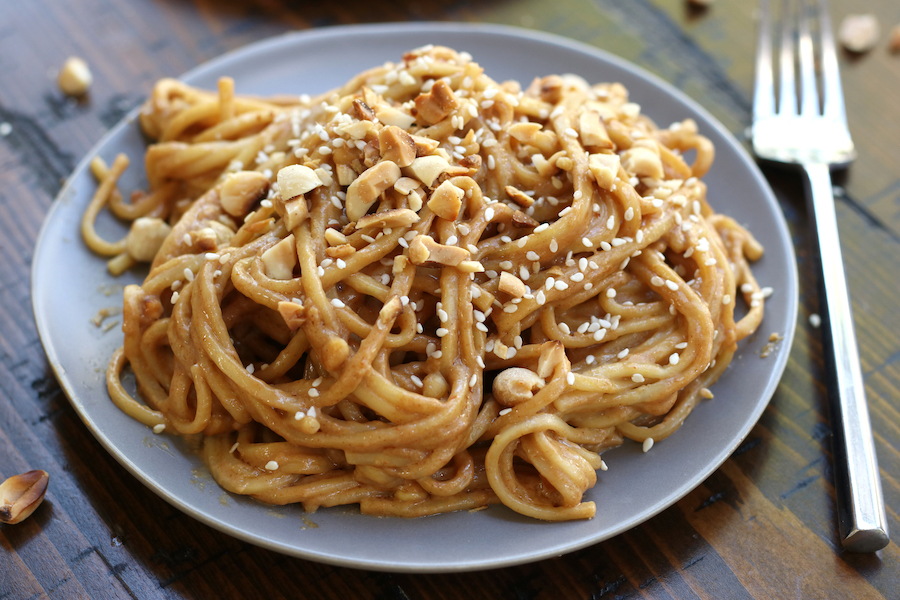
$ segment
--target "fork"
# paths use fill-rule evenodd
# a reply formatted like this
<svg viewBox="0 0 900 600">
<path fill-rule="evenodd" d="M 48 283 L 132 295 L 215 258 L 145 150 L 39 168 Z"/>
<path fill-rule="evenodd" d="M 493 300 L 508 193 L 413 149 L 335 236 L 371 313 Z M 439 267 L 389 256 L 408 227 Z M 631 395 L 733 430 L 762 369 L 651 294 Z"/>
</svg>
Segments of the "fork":
<svg viewBox="0 0 900 600">
<path fill-rule="evenodd" d="M 805 173 L 807 196 L 816 225 L 821 267 L 820 285 L 824 348 L 828 358 L 828 369 L 839 530 L 842 545 L 847 551 L 874 552 L 890 543 L 873 436 L 867 406 L 845 274 L 840 249 L 830 170 L 847 166 L 856 156 L 848 127 L 832 30 L 825 0 L 784 0 L 781 15 L 780 49 L 778 58 L 779 86 L 777 109 L 773 74 L 772 17 L 768 0 L 760 0 L 759 33 L 757 50 L 752 133 L 753 150 L 759 158 L 798 167 Z M 820 107 L 814 38 L 818 38 L 822 102 Z M 818 35 L 813 34 L 815 22 Z"/>
</svg>

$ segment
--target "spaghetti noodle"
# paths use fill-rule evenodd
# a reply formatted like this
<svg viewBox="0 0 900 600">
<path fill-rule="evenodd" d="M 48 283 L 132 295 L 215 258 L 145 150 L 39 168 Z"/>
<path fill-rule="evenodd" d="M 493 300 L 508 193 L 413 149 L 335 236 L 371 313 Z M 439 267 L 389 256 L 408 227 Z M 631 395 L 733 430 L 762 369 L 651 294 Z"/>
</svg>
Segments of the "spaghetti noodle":
<svg viewBox="0 0 900 600">
<path fill-rule="evenodd" d="M 116 274 L 144 259 L 152 263 L 145 281 L 124 289 L 124 345 L 109 362 L 108 388 L 115 405 L 147 426 L 202 439 L 203 456 L 217 482 L 228 491 L 275 504 L 300 503 L 308 509 L 357 503 L 364 513 L 410 517 L 502 503 L 520 513 L 544 520 L 589 518 L 596 506 L 582 497 L 606 466 L 599 453 L 630 439 L 650 445 L 673 434 L 729 363 L 739 341 L 757 328 L 763 315 L 763 295 L 748 266 L 763 250 L 745 228 L 711 209 L 701 177 L 713 163 L 713 147 L 690 120 L 659 130 L 617 84 L 589 85 L 575 76 L 547 76 L 526 87 L 491 80 L 467 54 L 429 46 L 355 77 L 343 87 L 317 98 L 256 99 L 235 95 L 233 81 L 224 77 L 214 94 L 171 80 L 159 81 L 140 116 L 145 133 L 156 140 L 146 151 L 149 190 L 124 201 L 116 186 L 129 161 L 120 155 L 109 168 L 96 158 L 92 166 L 101 184 L 83 220 L 83 237 Z M 93 222 L 103 207 L 134 223 L 127 238 L 111 243 L 99 238 Z M 120 377 L 129 364 L 143 402 L 129 395 Z M 744 317 L 734 320 L 738 295 L 749 305 Z"/>
</svg>

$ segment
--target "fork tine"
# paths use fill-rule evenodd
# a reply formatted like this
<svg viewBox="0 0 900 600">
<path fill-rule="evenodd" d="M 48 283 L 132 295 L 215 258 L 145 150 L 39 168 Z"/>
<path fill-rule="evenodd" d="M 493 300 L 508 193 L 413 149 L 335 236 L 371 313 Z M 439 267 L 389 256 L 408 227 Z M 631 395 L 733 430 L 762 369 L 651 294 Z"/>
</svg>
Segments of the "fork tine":
<svg viewBox="0 0 900 600">
<path fill-rule="evenodd" d="M 813 46 L 810 24 L 810 7 L 807 0 L 801 0 L 801 5 L 798 12 L 799 24 L 799 35 L 798 46 L 800 73 L 801 97 L 801 107 L 800 114 L 805 115 L 819 115 L 819 102 L 814 59 Z"/>
<path fill-rule="evenodd" d="M 840 121 L 846 128 L 847 124 L 846 114 L 833 33 L 827 4 L 827 0 L 818 0 L 819 10 L 821 49 L 821 68 L 822 72 L 824 116 Z"/>
<path fill-rule="evenodd" d="M 753 118 L 754 122 L 764 118 L 773 116 L 775 112 L 771 31 L 772 27 L 769 0 L 760 0 L 757 48 L 755 67 L 755 76 L 753 110 Z"/>
<path fill-rule="evenodd" d="M 794 62 L 795 64 L 794 47 L 794 2 L 790 0 L 783 0 L 781 19 L 782 24 L 779 67 L 780 80 L 779 101 L 778 111 L 780 115 L 797 115 L 797 101 Z"/>
</svg>

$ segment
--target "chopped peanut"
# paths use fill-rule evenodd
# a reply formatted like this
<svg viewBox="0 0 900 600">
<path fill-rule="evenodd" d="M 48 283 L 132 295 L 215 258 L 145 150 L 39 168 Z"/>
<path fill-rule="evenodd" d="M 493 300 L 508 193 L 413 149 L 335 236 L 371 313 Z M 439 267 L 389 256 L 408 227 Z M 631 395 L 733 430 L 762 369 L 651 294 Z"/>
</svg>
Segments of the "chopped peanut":
<svg viewBox="0 0 900 600">
<path fill-rule="evenodd" d="M 343 136 L 348 136 L 355 140 L 361 140 L 365 139 L 371 134 L 375 133 L 377 126 L 371 121 L 362 120 L 360 121 L 354 121 L 350 123 L 344 123 L 335 127 L 335 132 Z"/>
<path fill-rule="evenodd" d="M 565 353 L 565 348 L 561 341 L 557 340 L 552 340 L 542 344 L 538 365 L 537 375 L 545 380 L 553 375 L 559 367 L 568 367 L 568 360 Z"/>
<path fill-rule="evenodd" d="M 205 227 L 190 232 L 189 236 L 191 241 L 191 247 L 203 252 L 211 252 L 216 250 L 218 246 L 218 237 L 216 231 L 211 227 Z M 137 221 L 132 226 L 133 230 Z"/>
<path fill-rule="evenodd" d="M 292 233 L 264 252 L 261 257 L 266 273 L 270 278 L 280 280 L 288 280 L 293 278 L 293 270 L 297 263 L 297 258 L 295 240 Z"/>
<path fill-rule="evenodd" d="M 519 205 L 526 208 L 532 205 L 534 202 L 533 198 L 517 188 L 507 184 L 505 191 L 508 197 Z"/>
<path fill-rule="evenodd" d="M 440 122 L 458 106 L 458 101 L 452 89 L 448 83 L 441 79 L 436 82 L 432 87 L 429 93 L 419 95 L 415 100 L 415 104 L 418 117 L 428 124 L 434 124 Z"/>
<path fill-rule="evenodd" d="M 394 189 L 399 193 L 405 196 L 407 196 L 413 191 L 421 188 L 422 184 L 418 180 L 403 176 L 394 185 Z"/>
<path fill-rule="evenodd" d="M 327 247 L 325 250 L 326 255 L 332 258 L 344 258 L 353 254 L 356 252 L 355 247 L 348 243 Z"/>
<path fill-rule="evenodd" d="M 551 155 L 556 151 L 558 146 L 558 139 L 556 133 L 552 131 L 542 131 L 542 127 L 540 123 L 535 123 L 531 122 L 523 123 L 519 122 L 508 127 L 508 134 L 521 143 L 536 147 L 542 154 Z"/>
<path fill-rule="evenodd" d="M 510 367 L 500 372 L 495 378 L 493 384 L 494 398 L 503 406 L 511 407 L 531 399 L 535 392 L 545 387 L 545 381 L 537 374 L 529 369 L 518 367 Z"/>
<path fill-rule="evenodd" d="M 582 143 L 586 146 L 604 149 L 612 149 L 614 146 L 609 136 L 605 126 L 598 113 L 593 111 L 584 111 L 579 118 L 579 126 Z"/>
<path fill-rule="evenodd" d="M 551 104 L 556 104 L 561 99 L 564 83 L 561 77 L 557 75 L 550 75 L 542 79 L 540 83 L 540 95 L 542 100 Z"/>
<path fill-rule="evenodd" d="M 459 213 L 462 203 L 462 199 L 465 194 L 464 190 L 454 185 L 449 181 L 445 181 L 435 189 L 426 205 L 437 215 L 446 220 L 455 220 Z"/>
<path fill-rule="evenodd" d="M 126 248 L 129 255 L 136 260 L 144 262 L 152 262 L 172 228 L 164 220 L 153 217 L 140 217 L 133 222 L 126 238 Z M 210 229 L 213 239 L 215 241 L 215 232 Z"/>
<path fill-rule="evenodd" d="M 88 65 L 84 60 L 78 57 L 69 57 L 63 65 L 59 73 L 57 82 L 61 90 L 68 96 L 77 97 L 83 96 L 88 90 L 92 83 L 92 75 Z"/>
<path fill-rule="evenodd" d="M 439 146 L 439 142 L 436 140 L 416 135 L 410 135 L 416 145 L 417 156 L 427 156 L 432 154 Z"/>
<path fill-rule="evenodd" d="M 869 51 L 877 44 L 880 33 L 880 25 L 874 14 L 848 14 L 841 23 L 838 32 L 838 39 L 845 48 L 852 52 L 861 53 Z"/>
<path fill-rule="evenodd" d="M 292 231 L 300 224 L 308 218 L 308 208 L 306 199 L 302 196 L 298 196 L 291 200 L 283 203 L 283 214 L 284 224 L 287 229 Z"/>
<path fill-rule="evenodd" d="M 641 177 L 650 177 L 656 179 L 663 179 L 665 175 L 658 149 L 655 145 L 652 148 L 645 145 L 639 145 L 642 140 L 639 140 L 629 149 L 621 153 L 621 162 L 624 169 L 629 172 Z"/>
<path fill-rule="evenodd" d="M 485 272 L 485 268 L 479 261 L 469 260 L 462 260 L 457 266 L 461 271 L 469 273 L 481 272 Z"/>
<path fill-rule="evenodd" d="M 556 174 L 559 170 L 554 160 L 552 162 L 539 153 L 532 156 L 532 163 L 540 175 L 548 178 Z"/>
<path fill-rule="evenodd" d="M 356 229 L 363 229 L 367 227 L 387 228 L 402 227 L 407 227 L 419 221 L 420 217 L 413 211 L 409 209 L 391 209 L 364 216 L 356 222 Z"/>
<path fill-rule="evenodd" d="M 390 161 L 382 161 L 371 167 L 361 174 L 347 189 L 346 210 L 348 218 L 352 221 L 357 221 L 362 218 L 383 192 L 391 187 L 401 176 L 400 168 L 394 163 Z"/>
<path fill-rule="evenodd" d="M 447 171 L 450 167 L 449 161 L 440 156 L 434 155 L 416 158 L 411 165 L 405 168 L 404 172 L 407 176 L 416 178 L 420 181 L 427 187 L 431 188 L 438 176 Z"/>
<path fill-rule="evenodd" d="M 228 214 L 237 217 L 244 217 L 252 206 L 265 194 L 269 186 L 269 181 L 264 174 L 256 171 L 238 171 L 227 176 L 219 190 L 219 195 L 222 208 Z"/>
<path fill-rule="evenodd" d="M 353 99 L 353 113 L 356 118 L 360 120 L 373 121 L 376 117 L 375 113 L 372 108 L 361 99 Z"/>
<path fill-rule="evenodd" d="M 398 109 L 382 103 L 376 110 L 376 115 L 379 121 L 388 126 L 395 126 L 405 130 L 410 128 L 416 121 L 414 117 Z"/>
<path fill-rule="evenodd" d="M 295 331 L 301 327 L 306 320 L 305 307 L 301 304 L 286 301 L 282 301 L 277 304 L 278 311 L 291 331 Z"/>
<path fill-rule="evenodd" d="M 338 183 L 344 187 L 348 186 L 357 178 L 357 172 L 351 167 L 346 164 L 339 164 L 336 166 Z"/>
<path fill-rule="evenodd" d="M 500 278 L 499 289 L 514 297 L 519 298 L 523 297 L 527 291 L 525 284 L 516 276 L 506 271 L 501 271 Z"/>
<path fill-rule="evenodd" d="M 599 187 L 605 189 L 610 189 L 617 175 L 620 164 L 620 157 L 615 154 L 590 154 L 588 162 L 589 169 L 594 176 Z"/>
<path fill-rule="evenodd" d="M 387 126 L 379 132 L 379 149 L 382 158 L 394 162 L 400 167 L 405 167 L 410 165 L 416 157 L 416 144 L 410 135 L 406 131 L 395 126 Z"/>
<path fill-rule="evenodd" d="M 286 201 L 297 196 L 304 194 L 322 185 L 323 183 L 317 174 L 311 168 L 301 165 L 289 165 L 279 170 L 277 174 L 277 180 L 279 188 L 279 194 L 282 199 Z"/>
<path fill-rule="evenodd" d="M 468 250 L 455 246 L 451 246 L 440 244 L 433 240 L 430 236 L 424 235 L 417 235 L 409 245 L 409 257 L 413 264 L 419 265 L 428 262 L 442 264 L 448 266 L 458 266 L 463 262 L 469 260 L 470 254 Z"/>
<path fill-rule="evenodd" d="M 347 237 L 342 233 L 336 229 L 332 228 L 329 228 L 325 230 L 324 236 L 329 245 L 336 246 L 347 243 Z"/>
</svg>

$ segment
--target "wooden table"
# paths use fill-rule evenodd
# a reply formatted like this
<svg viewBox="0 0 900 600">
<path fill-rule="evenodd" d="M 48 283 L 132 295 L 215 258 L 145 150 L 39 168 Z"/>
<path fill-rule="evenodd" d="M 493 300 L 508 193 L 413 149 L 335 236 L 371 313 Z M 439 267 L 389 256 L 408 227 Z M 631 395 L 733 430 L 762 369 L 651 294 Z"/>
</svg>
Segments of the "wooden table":
<svg viewBox="0 0 900 600">
<path fill-rule="evenodd" d="M 549 31 L 604 48 L 655 72 L 701 102 L 740 138 L 749 122 L 754 42 L 753 1 L 720 0 L 704 11 L 691 9 L 681 0 L 512 0 L 295 2 L 286 0 L 78 0 L 66 3 L 43 0 L 0 0 L 0 124 L 0 176 L 0 478 L 38 467 L 52 474 L 48 500 L 26 523 L 0 527 L 0 598 L 369 598 L 386 600 L 448 598 L 900 598 L 900 550 L 896 542 L 874 555 L 842 553 L 835 530 L 835 501 L 820 331 L 808 323 L 818 306 L 808 217 L 797 175 L 767 172 L 789 222 L 797 248 L 801 286 L 798 330 L 784 378 L 767 410 L 738 451 L 706 481 L 676 505 L 629 532 L 564 557 L 529 565 L 469 574 L 388 574 L 339 568 L 282 556 L 231 538 L 185 516 L 148 491 L 100 447 L 72 409 L 49 368 L 32 318 L 29 271 L 37 231 L 65 176 L 102 135 L 145 96 L 156 78 L 176 75 L 223 52 L 283 31 L 347 23 L 411 20 L 454 20 L 504 23 Z M 890 525 L 900 537 L 900 318 L 897 310 L 900 275 L 900 55 L 889 53 L 885 40 L 867 56 L 840 55 L 851 125 L 861 156 L 837 183 L 837 206 Z M 96 76 L 89 98 L 77 103 L 62 97 L 52 74 L 69 54 L 85 57 Z M 872 0 L 866 4 L 886 29 L 900 20 L 895 0 Z M 836 22 L 856 7 L 850 0 L 834 0 L 833 15 Z"/>
</svg>

